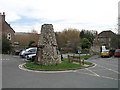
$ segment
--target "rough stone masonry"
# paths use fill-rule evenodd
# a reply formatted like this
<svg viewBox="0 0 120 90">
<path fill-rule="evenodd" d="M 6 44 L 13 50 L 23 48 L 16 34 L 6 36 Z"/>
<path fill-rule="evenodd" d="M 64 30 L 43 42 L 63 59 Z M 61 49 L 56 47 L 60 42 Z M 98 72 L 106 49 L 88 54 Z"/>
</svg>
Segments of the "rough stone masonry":
<svg viewBox="0 0 120 90">
<path fill-rule="evenodd" d="M 52 24 L 44 24 L 43 26 L 42 24 L 40 37 L 38 43 L 38 48 L 39 48 L 37 52 L 37 64 L 49 66 L 47 65 L 56 65 L 61 63 L 61 57 L 60 57 L 58 52 L 58 48 L 55 35 L 54 31 L 53 26 Z"/>
</svg>

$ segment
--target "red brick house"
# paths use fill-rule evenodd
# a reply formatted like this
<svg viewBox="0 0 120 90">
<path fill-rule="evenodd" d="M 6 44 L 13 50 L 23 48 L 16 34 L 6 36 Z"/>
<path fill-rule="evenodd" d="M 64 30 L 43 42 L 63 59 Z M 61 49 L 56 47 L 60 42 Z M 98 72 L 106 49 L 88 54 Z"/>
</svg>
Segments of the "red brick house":
<svg viewBox="0 0 120 90">
<path fill-rule="evenodd" d="M 110 30 L 106 31 L 103 31 L 97 35 L 96 33 L 96 38 L 94 42 L 95 45 L 98 46 L 105 46 L 109 48 L 111 47 L 111 38 L 116 36 L 117 35 Z"/>
<path fill-rule="evenodd" d="M 8 24 L 5 20 L 5 14 L 4 11 L 2 15 L 0 12 L 0 30 L 2 33 L 2 35 L 5 35 L 8 40 L 10 40 L 12 45 L 14 45 L 14 35 L 15 31 L 13 29 L 10 25 L 11 24 Z"/>
</svg>

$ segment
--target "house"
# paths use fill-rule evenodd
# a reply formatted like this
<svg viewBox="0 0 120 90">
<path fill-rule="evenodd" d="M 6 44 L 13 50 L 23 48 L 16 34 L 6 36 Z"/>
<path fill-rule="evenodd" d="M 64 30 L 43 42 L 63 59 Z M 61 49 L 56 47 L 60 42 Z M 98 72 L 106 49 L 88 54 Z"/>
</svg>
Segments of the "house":
<svg viewBox="0 0 120 90">
<path fill-rule="evenodd" d="M 94 42 L 94 45 L 99 46 L 106 46 L 108 48 L 112 47 L 111 46 L 111 39 L 112 37 L 116 37 L 117 35 L 113 32 L 110 30 L 106 30 L 108 31 L 103 31 L 100 33 L 98 35 L 96 31 L 96 38 Z"/>
<path fill-rule="evenodd" d="M 3 36 L 4 34 L 8 40 L 10 40 L 12 45 L 14 45 L 14 35 L 15 31 L 13 29 L 10 25 L 11 24 L 8 24 L 5 20 L 5 13 L 4 11 L 2 15 L 0 12 L 0 30 Z"/>
</svg>

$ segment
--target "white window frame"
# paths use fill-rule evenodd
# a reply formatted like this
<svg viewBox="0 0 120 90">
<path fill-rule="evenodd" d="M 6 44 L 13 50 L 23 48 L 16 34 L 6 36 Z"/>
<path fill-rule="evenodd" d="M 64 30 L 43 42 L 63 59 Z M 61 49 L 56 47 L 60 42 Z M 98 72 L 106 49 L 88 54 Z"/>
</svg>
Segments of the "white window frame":
<svg viewBox="0 0 120 90">
<path fill-rule="evenodd" d="M 11 33 L 8 33 L 7 35 L 7 39 L 10 40 L 11 40 Z"/>
</svg>

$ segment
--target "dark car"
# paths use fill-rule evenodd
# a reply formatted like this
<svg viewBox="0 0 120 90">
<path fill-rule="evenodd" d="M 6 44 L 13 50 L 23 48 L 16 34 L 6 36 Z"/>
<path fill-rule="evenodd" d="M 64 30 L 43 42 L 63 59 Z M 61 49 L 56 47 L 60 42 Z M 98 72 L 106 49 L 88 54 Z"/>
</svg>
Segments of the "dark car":
<svg viewBox="0 0 120 90">
<path fill-rule="evenodd" d="M 114 55 L 116 57 L 120 57 L 120 49 L 116 49 Z"/>
<path fill-rule="evenodd" d="M 112 49 L 109 51 L 111 57 L 112 56 L 113 56 L 115 52 L 116 51 Z"/>
<path fill-rule="evenodd" d="M 17 50 L 19 49 L 15 50 L 14 49 L 14 54 L 17 55 L 19 55 L 22 50 L 23 49 Z"/>
</svg>

